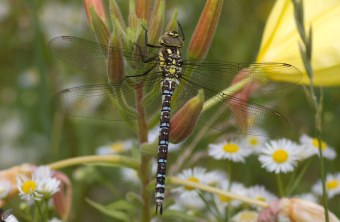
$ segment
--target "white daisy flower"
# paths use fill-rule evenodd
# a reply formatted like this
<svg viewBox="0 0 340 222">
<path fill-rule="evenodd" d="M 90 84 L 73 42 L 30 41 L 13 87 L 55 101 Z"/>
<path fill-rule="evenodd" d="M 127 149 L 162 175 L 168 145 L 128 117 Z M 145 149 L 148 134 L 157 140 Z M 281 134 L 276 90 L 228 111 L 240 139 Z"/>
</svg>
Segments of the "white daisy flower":
<svg viewBox="0 0 340 222">
<path fill-rule="evenodd" d="M 248 195 L 250 198 L 262 201 L 269 202 L 278 199 L 278 197 L 273 194 L 265 189 L 265 187 L 261 185 L 255 185 L 249 188 L 248 189 Z"/>
<path fill-rule="evenodd" d="M 130 182 L 136 185 L 141 183 L 139 178 L 136 170 L 133 170 L 129 168 L 120 168 L 122 177 L 123 180 L 127 182 Z"/>
<path fill-rule="evenodd" d="M 262 130 L 260 129 L 256 129 L 256 132 L 258 132 L 258 135 L 264 135 L 262 136 L 248 135 L 244 137 L 241 141 L 241 146 L 242 146 L 251 150 L 251 152 L 257 154 L 261 152 L 261 148 L 262 150 L 264 147 L 264 145 L 267 141 L 266 133 Z"/>
<path fill-rule="evenodd" d="M 261 162 L 263 168 L 270 172 L 281 173 L 286 173 L 294 170 L 294 168 L 297 164 L 297 162 L 300 158 L 300 154 L 301 150 L 295 143 L 287 139 L 281 139 L 277 140 L 271 141 L 265 144 L 265 148 L 262 151 L 259 157 L 259 161 Z"/>
<path fill-rule="evenodd" d="M 241 211 L 232 217 L 231 221 L 234 222 L 257 222 L 258 220 L 259 213 L 255 211 L 246 210 L 242 210 L 244 211 Z"/>
<path fill-rule="evenodd" d="M 184 196 L 184 197 L 180 195 L 181 196 L 177 196 L 173 199 L 175 200 L 175 204 L 171 205 L 169 208 L 173 210 L 181 211 L 186 210 L 200 210 L 206 207 L 204 201 L 198 196 L 193 196 L 189 198 Z"/>
<path fill-rule="evenodd" d="M 7 180 L 5 179 L 1 179 L 0 182 L 0 199 L 2 199 L 6 198 L 10 191 L 11 191 L 12 187 L 11 183 Z"/>
<path fill-rule="evenodd" d="M 108 155 L 122 153 L 131 149 L 134 143 L 132 140 L 127 140 L 125 141 L 113 143 L 109 145 L 107 145 L 101 146 L 96 149 L 96 154 L 99 155 Z"/>
<path fill-rule="evenodd" d="M 227 176 L 225 172 L 221 171 L 214 170 L 216 171 L 211 171 L 207 173 L 206 172 L 205 180 L 207 185 L 216 187 L 217 186 L 218 186 L 221 181 L 227 180 Z"/>
<path fill-rule="evenodd" d="M 206 179 L 205 181 L 206 175 L 206 169 L 200 167 L 196 167 L 192 169 L 186 169 L 181 172 L 178 176 L 178 178 L 185 180 L 187 180 L 191 182 L 200 183 L 206 184 Z M 184 187 L 179 187 L 173 190 L 173 192 L 177 192 L 181 194 L 179 195 L 184 198 L 190 198 L 197 197 L 198 195 L 197 191 L 195 188 L 188 186 L 182 186 Z"/>
<path fill-rule="evenodd" d="M 208 154 L 214 158 L 217 159 L 227 159 L 234 162 L 244 162 L 245 158 L 252 152 L 250 150 L 240 146 L 240 143 L 235 141 L 224 141 L 224 142 L 217 144 L 213 144 L 209 145 L 209 147 Z"/>
<path fill-rule="evenodd" d="M 22 199 L 29 201 L 30 200 L 41 200 L 42 195 L 38 192 L 39 189 L 42 184 L 34 178 L 31 179 L 23 175 L 19 175 L 18 177 L 17 175 L 17 186 L 19 191 L 19 195 L 20 195 Z"/>
<path fill-rule="evenodd" d="M 36 168 L 33 172 L 32 178 L 33 176 L 38 180 L 48 178 L 52 178 L 52 173 L 51 169 L 47 166 L 40 166 Z"/>
<path fill-rule="evenodd" d="M 318 140 L 319 139 L 310 137 L 304 134 L 300 138 L 300 142 L 302 145 L 304 149 L 305 157 L 307 158 L 314 155 L 318 155 L 319 157 L 319 149 Z M 322 141 L 321 142 L 321 147 L 323 154 L 324 158 L 331 160 L 335 159 L 337 155 L 335 150 L 329 146 L 328 145 L 326 142 Z"/>
<path fill-rule="evenodd" d="M 47 221 L 50 222 L 61 222 L 63 221 L 57 218 L 53 218 Z"/>
<path fill-rule="evenodd" d="M 220 183 L 220 189 L 239 195 L 243 196 L 247 196 L 248 191 L 247 190 L 245 186 L 243 184 L 235 182 L 231 183 L 231 185 L 230 186 L 229 181 L 225 180 Z M 238 200 L 234 200 L 222 195 L 217 195 L 215 198 L 218 207 L 221 213 L 224 213 L 224 210 L 226 206 L 230 205 L 234 207 L 236 207 L 240 205 L 242 203 Z"/>
<path fill-rule="evenodd" d="M 55 178 L 45 178 L 43 179 L 42 179 L 38 182 L 41 184 L 38 189 L 37 187 L 37 192 L 43 196 L 43 197 L 48 198 L 52 197 L 55 193 L 59 191 L 60 187 L 60 180 L 59 180 Z"/>
<path fill-rule="evenodd" d="M 336 195 L 340 194 L 340 173 L 335 173 L 337 174 L 328 174 L 326 177 L 326 188 L 329 199 L 330 198 L 334 197 Z M 312 191 L 315 193 L 320 196 L 322 195 L 322 184 L 320 179 L 314 186 L 313 184 Z"/>
</svg>

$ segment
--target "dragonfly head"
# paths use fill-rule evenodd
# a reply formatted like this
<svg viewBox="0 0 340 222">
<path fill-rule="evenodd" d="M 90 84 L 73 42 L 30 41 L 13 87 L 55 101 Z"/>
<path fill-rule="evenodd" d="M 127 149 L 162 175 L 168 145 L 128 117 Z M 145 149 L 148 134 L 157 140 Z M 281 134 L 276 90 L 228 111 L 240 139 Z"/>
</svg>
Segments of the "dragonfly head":
<svg viewBox="0 0 340 222">
<path fill-rule="evenodd" d="M 160 37 L 160 45 L 165 46 L 172 47 L 176 47 L 180 48 L 183 47 L 184 43 L 184 42 L 182 38 L 178 33 L 177 31 L 171 31 L 166 33 Z"/>
</svg>

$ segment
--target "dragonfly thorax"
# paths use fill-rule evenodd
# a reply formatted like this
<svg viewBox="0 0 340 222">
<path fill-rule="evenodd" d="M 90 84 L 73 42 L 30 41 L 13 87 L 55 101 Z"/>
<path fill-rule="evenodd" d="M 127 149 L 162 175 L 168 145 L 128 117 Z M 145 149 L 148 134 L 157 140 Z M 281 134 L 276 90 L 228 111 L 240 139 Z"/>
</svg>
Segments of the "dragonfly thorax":
<svg viewBox="0 0 340 222">
<path fill-rule="evenodd" d="M 180 51 L 177 47 L 163 47 L 161 51 L 159 53 L 159 66 L 161 71 L 163 75 L 163 77 L 165 77 L 173 79 L 177 79 L 181 76 L 182 66 L 182 59 Z"/>
</svg>

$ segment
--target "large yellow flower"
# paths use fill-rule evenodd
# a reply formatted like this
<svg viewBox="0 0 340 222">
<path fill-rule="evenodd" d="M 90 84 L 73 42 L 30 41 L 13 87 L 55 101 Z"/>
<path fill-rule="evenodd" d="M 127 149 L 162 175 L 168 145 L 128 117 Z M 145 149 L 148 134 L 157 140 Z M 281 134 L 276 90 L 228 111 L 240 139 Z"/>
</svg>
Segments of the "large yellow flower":
<svg viewBox="0 0 340 222">
<path fill-rule="evenodd" d="M 313 32 L 313 40 L 312 65 L 314 72 L 314 84 L 317 86 L 335 86 L 340 85 L 340 0 L 304 0 L 305 27 L 312 26 Z M 303 63 L 300 56 L 298 43 L 300 40 L 294 18 L 294 9 L 291 0 L 277 0 L 273 8 L 266 24 L 261 45 L 257 59 L 257 62 L 282 62 L 291 64 L 295 66 L 303 72 L 303 78 L 300 84 L 309 84 L 309 80 L 304 69 Z M 295 78 L 284 80 L 285 81 L 294 81 Z"/>
</svg>

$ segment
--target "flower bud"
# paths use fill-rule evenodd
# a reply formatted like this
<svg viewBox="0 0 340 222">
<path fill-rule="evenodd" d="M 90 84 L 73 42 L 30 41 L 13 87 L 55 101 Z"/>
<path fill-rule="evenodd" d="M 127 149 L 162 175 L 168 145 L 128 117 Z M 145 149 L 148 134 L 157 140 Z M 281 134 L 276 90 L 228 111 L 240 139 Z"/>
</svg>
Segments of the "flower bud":
<svg viewBox="0 0 340 222">
<path fill-rule="evenodd" d="M 108 68 L 107 72 L 110 83 L 117 83 L 121 81 L 124 77 L 124 66 L 123 55 L 122 51 L 118 50 L 111 50 L 109 49 L 116 48 L 122 48 L 120 39 L 118 35 L 111 35 L 109 43 L 109 48 L 107 61 L 107 68 Z"/>
<path fill-rule="evenodd" d="M 259 219 L 258 217 L 258 222 L 268 222 L 277 221 L 278 218 L 288 218 L 292 221 L 299 222 L 324 222 L 325 220 L 324 208 L 321 206 L 313 202 L 297 198 L 293 198 L 289 199 L 288 198 L 284 198 L 277 201 L 274 201 L 270 203 L 269 207 L 260 212 Z M 339 222 L 339 220 L 334 214 L 329 211 L 329 222 Z"/>
<path fill-rule="evenodd" d="M 165 30 L 167 31 L 171 31 L 176 30 L 177 26 L 177 21 L 178 23 L 177 17 L 178 19 L 178 13 L 177 9 L 175 9 L 172 17 L 169 21 L 167 25 Z"/>
<path fill-rule="evenodd" d="M 53 202 L 55 206 L 56 210 L 58 214 L 63 220 L 63 221 L 67 221 L 68 217 L 69 217 L 72 205 L 72 187 L 69 177 L 64 174 L 58 171 L 55 171 L 53 177 L 61 181 L 60 188 L 58 192 L 54 194 L 53 198 Z"/>
<path fill-rule="evenodd" d="M 126 30 L 126 26 L 123 17 L 121 13 L 121 11 L 117 4 L 115 0 L 110 0 L 109 5 L 111 21 L 113 25 L 118 31 L 120 34 L 124 34 L 125 36 Z"/>
<path fill-rule="evenodd" d="M 191 59 L 204 59 L 206 56 L 211 44 L 218 22 L 220 16 L 223 3 L 223 0 L 207 0 L 205 6 L 201 15 L 198 23 L 196 27 L 188 48 L 188 57 Z"/>
<path fill-rule="evenodd" d="M 204 102 L 204 94 L 203 90 L 199 90 L 198 94 L 194 97 L 189 100 L 171 119 L 170 124 L 170 139 L 169 137 L 170 142 L 175 144 L 180 142 L 189 136 L 192 132 L 194 128 L 202 110 Z"/>
<path fill-rule="evenodd" d="M 93 28 L 92 25 L 93 25 L 92 20 L 93 22 L 93 16 L 91 12 L 91 8 L 93 8 L 96 13 L 101 20 L 106 24 L 107 24 L 106 21 L 105 11 L 104 7 L 103 2 L 102 0 L 83 0 L 83 2 L 85 9 L 86 15 L 87 15 L 90 26 Z"/>
<path fill-rule="evenodd" d="M 110 34 L 107 27 L 100 17 L 97 14 L 94 8 L 92 7 L 91 6 L 90 10 L 92 17 L 92 22 L 94 31 L 95 31 L 98 42 L 104 46 L 108 45 L 109 41 Z M 104 48 L 106 49 L 102 49 L 104 53 L 108 49 Z"/>
<path fill-rule="evenodd" d="M 136 14 L 138 18 L 142 18 L 147 20 L 149 18 L 150 10 L 150 0 L 136 0 Z"/>
<path fill-rule="evenodd" d="M 153 44 L 157 44 L 163 28 L 163 24 L 165 11 L 165 1 L 163 0 L 159 0 L 155 3 L 151 17 L 150 23 L 148 27 L 149 27 L 149 43 Z"/>
</svg>

